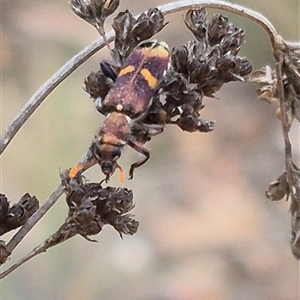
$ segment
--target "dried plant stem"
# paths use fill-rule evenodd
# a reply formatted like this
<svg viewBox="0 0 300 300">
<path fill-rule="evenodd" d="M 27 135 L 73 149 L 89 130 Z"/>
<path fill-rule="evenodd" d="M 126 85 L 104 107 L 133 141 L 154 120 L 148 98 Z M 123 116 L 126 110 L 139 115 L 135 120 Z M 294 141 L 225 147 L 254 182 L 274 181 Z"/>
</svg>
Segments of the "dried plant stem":
<svg viewBox="0 0 300 300">
<path fill-rule="evenodd" d="M 105 46 L 103 39 L 99 39 L 90 45 L 85 48 L 70 60 L 62 67 L 46 82 L 41 86 L 29 100 L 14 119 L 8 127 L 1 137 L 0 142 L 0 154 L 2 154 L 8 145 L 19 130 L 25 123 L 34 112 L 42 103 L 50 93 L 82 64 L 87 60 L 94 54 Z M 112 32 L 107 37 L 108 42 L 112 41 L 114 36 Z"/>
<path fill-rule="evenodd" d="M 289 187 L 291 201 L 294 202 L 296 201 L 296 196 L 294 192 L 293 185 L 293 166 L 292 151 L 292 147 L 291 142 L 289 138 L 289 127 L 288 123 L 284 98 L 284 88 L 282 75 L 283 53 L 280 51 L 278 51 L 277 59 L 275 69 L 276 67 L 277 86 L 280 103 L 280 109 L 282 113 L 282 129 L 285 147 L 285 158 L 286 172 L 287 180 Z M 274 50 L 274 56 L 276 53 Z"/>
<path fill-rule="evenodd" d="M 161 10 L 163 14 L 168 14 L 180 11 L 187 9 L 203 7 L 208 8 L 213 8 L 223 10 L 246 18 L 250 20 L 254 21 L 262 26 L 266 31 L 270 38 L 273 49 L 278 48 L 277 43 L 281 43 L 281 38 L 278 42 L 277 38 L 278 36 L 276 29 L 269 20 L 262 15 L 255 11 L 236 4 L 231 3 L 226 1 L 210 0 L 206 1 L 196 0 L 186 0 L 174 2 L 164 5 L 157 7 Z"/>
<path fill-rule="evenodd" d="M 22 265 L 37 255 L 42 253 L 46 251 L 48 247 L 43 244 L 33 249 L 30 253 L 25 256 L 20 260 L 16 263 L 0 274 L 0 281 Z"/>
<path fill-rule="evenodd" d="M 61 236 L 61 232 L 64 228 L 68 226 L 68 224 L 63 224 L 62 226 L 55 234 L 51 235 L 48 239 L 38 246 L 36 247 L 29 253 L 2 273 L 0 273 L 0 280 L 6 277 L 7 276 L 19 267 L 34 257 L 42 253 L 47 251 L 50 248 L 61 243 L 74 236 L 75 234 L 73 235 L 65 236 L 65 239 L 59 238 Z M 54 200 L 53 205 L 55 202 Z"/>
</svg>

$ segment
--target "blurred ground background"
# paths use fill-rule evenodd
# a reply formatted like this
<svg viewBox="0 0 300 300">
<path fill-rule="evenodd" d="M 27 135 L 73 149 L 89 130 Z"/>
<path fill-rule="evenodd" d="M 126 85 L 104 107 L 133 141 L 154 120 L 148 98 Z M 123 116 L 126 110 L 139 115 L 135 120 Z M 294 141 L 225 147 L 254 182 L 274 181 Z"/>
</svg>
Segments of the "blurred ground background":
<svg viewBox="0 0 300 300">
<path fill-rule="evenodd" d="M 165 133 L 155 138 L 148 146 L 151 151 L 151 160 L 135 172 L 135 179 L 124 184 L 133 189 L 136 206 L 134 212 L 140 223 L 139 231 L 135 236 L 122 239 L 108 226 L 96 237 L 99 243 L 89 243 L 80 237 L 76 237 L 31 260 L 1 282 L 1 299 L 48 299 L 183 300 L 266 300 L 294 300 L 299 298 L 299 264 L 291 255 L 289 245 L 290 227 L 289 204 L 283 201 L 273 203 L 264 198 L 265 189 L 284 169 L 283 144 L 279 121 L 274 117 L 275 108 L 256 99 L 254 86 L 235 83 L 226 85 L 218 94 L 219 99 L 206 99 L 202 117 L 217 121 L 216 130 L 209 134 L 185 133 L 176 128 L 167 128 Z M 96 130 L 102 124 L 103 118 L 95 109 L 87 94 L 83 90 L 83 79 L 93 70 L 98 70 L 98 62 L 109 57 L 106 50 L 95 55 L 54 91 L 19 132 L 1 158 L 1 190 L 14 203 L 26 192 L 36 195 L 42 204 L 59 184 L 59 171 L 74 165 L 86 150 Z M 72 13 L 66 1 L 29 1 L 1 0 L 2 37 L 1 46 L 2 80 L 1 118 L 2 132 L 35 91 L 70 58 L 99 37 L 95 30 Z M 234 2 L 246 5 L 263 13 L 287 40 L 299 40 L 299 0 L 278 0 L 270 2 L 254 0 Z M 63 223 L 67 210 L 63 196 L 17 248 L 3 270 L 26 254 L 43 241 Z M 247 29 L 246 41 L 241 54 L 252 58 L 255 68 L 272 63 L 271 52 L 266 34 L 256 25 L 223 12 L 237 25 Z M 193 37 L 183 24 L 182 13 L 166 17 L 170 23 L 157 37 L 174 46 L 183 44 Z M 130 8 L 135 14 L 168 1 L 137 1 L 123 0 L 120 9 Z M 121 162 L 126 170 L 139 157 L 128 147 L 123 154 Z M 299 155 L 299 126 L 291 129 L 295 155 Z M 86 173 L 91 180 L 101 180 L 102 176 L 97 166 Z M 118 185 L 118 176 L 114 176 L 111 185 Z M 8 240 L 11 234 L 2 238 Z"/>
</svg>

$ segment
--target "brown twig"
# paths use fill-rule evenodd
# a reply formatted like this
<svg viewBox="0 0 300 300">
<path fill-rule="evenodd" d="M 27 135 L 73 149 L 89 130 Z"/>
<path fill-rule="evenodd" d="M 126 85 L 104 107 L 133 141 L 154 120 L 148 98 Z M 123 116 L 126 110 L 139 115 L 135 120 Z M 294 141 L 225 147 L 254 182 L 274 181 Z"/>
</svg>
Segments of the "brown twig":
<svg viewBox="0 0 300 300">
<path fill-rule="evenodd" d="M 22 265 L 37 255 L 42 253 L 46 251 L 47 249 L 44 244 L 41 245 L 33 249 L 32 251 L 10 267 L 0 274 L 0 281 Z"/>
<path fill-rule="evenodd" d="M 62 224 L 64 225 L 53 235 L 41 244 L 33 249 L 33 250 L 21 259 L 6 270 L 4 272 L 0 273 L 0 280 L 6 277 L 7 276 L 19 267 L 34 257 L 42 253 L 47 251 L 50 248 L 74 236 L 75 235 L 71 235 L 62 240 L 63 239 L 55 239 L 59 234 L 60 236 L 60 230 L 62 230 L 65 226 L 66 228 L 66 224 Z M 57 195 L 55 196 L 58 196 L 56 200 L 60 197 Z M 53 205 L 55 202 L 57 201 L 53 201 Z"/>
</svg>

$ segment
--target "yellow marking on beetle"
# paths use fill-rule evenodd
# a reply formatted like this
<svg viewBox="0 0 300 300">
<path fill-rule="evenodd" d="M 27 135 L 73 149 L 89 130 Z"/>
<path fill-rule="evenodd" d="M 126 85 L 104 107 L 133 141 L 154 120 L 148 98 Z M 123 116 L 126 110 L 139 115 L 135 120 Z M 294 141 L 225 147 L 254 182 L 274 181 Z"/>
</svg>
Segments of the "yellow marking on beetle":
<svg viewBox="0 0 300 300">
<path fill-rule="evenodd" d="M 123 105 L 121 104 L 117 104 L 116 109 L 117 111 L 121 112 L 123 109 Z"/>
<path fill-rule="evenodd" d="M 131 73 L 135 71 L 135 67 L 132 65 L 130 65 L 126 67 L 122 69 L 121 69 L 118 75 L 118 78 L 123 76 L 129 73 Z"/>
<path fill-rule="evenodd" d="M 164 46 L 159 44 L 159 45 L 155 47 L 148 49 L 150 48 L 142 48 L 141 51 L 146 55 L 144 56 L 151 57 L 168 58 L 169 56 L 169 52 Z"/>
<path fill-rule="evenodd" d="M 141 74 L 147 82 L 151 89 L 156 89 L 158 85 L 158 81 L 156 77 L 152 75 L 148 69 L 142 69 L 140 73 L 141 73 Z"/>
</svg>

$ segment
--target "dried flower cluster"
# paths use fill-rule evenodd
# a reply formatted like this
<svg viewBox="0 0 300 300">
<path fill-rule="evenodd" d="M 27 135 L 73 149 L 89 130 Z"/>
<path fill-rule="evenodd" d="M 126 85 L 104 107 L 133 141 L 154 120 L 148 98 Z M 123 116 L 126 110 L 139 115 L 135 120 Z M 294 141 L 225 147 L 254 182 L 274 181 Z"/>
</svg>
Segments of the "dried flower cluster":
<svg viewBox="0 0 300 300">
<path fill-rule="evenodd" d="M 266 191 L 266 197 L 273 201 L 281 200 L 285 197 L 286 199 L 291 198 L 291 203 L 290 207 L 292 231 L 291 232 L 291 247 L 293 255 L 299 260 L 300 258 L 300 171 L 298 166 L 292 160 L 291 153 L 287 153 L 292 163 L 292 168 L 290 178 L 285 170 L 275 181 L 271 183 Z M 283 52 L 283 59 L 281 68 L 283 81 L 283 92 L 284 106 L 286 119 L 284 129 L 288 133 L 295 119 L 300 123 L 300 44 L 288 43 Z M 280 98 L 278 84 L 278 80 L 276 76 L 276 71 L 271 69 L 268 65 L 252 73 L 251 81 L 259 85 L 257 90 L 258 98 L 269 103 L 274 103 L 278 106 L 276 113 L 277 117 L 283 122 L 283 115 L 282 108 L 280 104 Z"/>
<path fill-rule="evenodd" d="M 288 129 L 289 129 L 295 119 L 300 123 L 300 51 L 300 46 L 292 46 L 287 45 L 282 67 L 283 77 L 285 106 Z M 260 86 L 257 90 L 258 98 L 269 103 L 275 103 L 278 107 L 276 114 L 278 118 L 282 120 L 282 114 L 279 101 L 278 88 L 278 81 L 276 77 L 276 72 L 268 66 L 266 66 L 252 73 L 250 80 Z"/>
<path fill-rule="evenodd" d="M 133 199 L 133 195 L 132 191 L 125 188 L 116 188 L 110 187 L 102 188 L 101 183 L 86 183 L 84 178 L 82 176 L 78 176 L 74 179 L 70 180 L 68 177 L 68 169 L 61 174 L 62 182 L 65 188 L 66 195 L 66 199 L 69 209 L 68 216 L 64 224 L 59 231 L 60 235 L 56 237 L 60 240 L 72 237 L 77 234 L 79 234 L 88 239 L 88 236 L 98 234 L 106 224 L 113 226 L 119 233 L 119 234 L 132 235 L 137 232 L 139 222 L 133 219 L 133 215 L 127 214 L 134 208 Z"/>
<path fill-rule="evenodd" d="M 177 124 L 183 131 L 193 132 L 197 131 L 208 132 L 214 129 L 215 121 L 200 119 L 200 110 L 204 108 L 203 100 L 204 96 L 214 97 L 215 93 L 221 88 L 223 84 L 232 81 L 244 81 L 252 70 L 252 64 L 248 59 L 237 56 L 244 43 L 245 30 L 236 27 L 221 15 L 215 15 L 209 23 L 206 12 L 204 8 L 197 10 L 189 10 L 185 17 L 185 24 L 193 33 L 197 40 L 188 42 L 185 46 L 173 49 L 171 55 L 171 65 L 160 85 L 159 91 L 153 99 L 152 104 L 141 118 L 132 123 L 131 129 L 132 133 L 132 138 L 142 143 L 146 143 L 153 136 L 163 132 L 165 124 Z M 135 19 L 129 11 L 119 14 L 114 20 L 113 27 L 116 34 L 116 42 L 113 51 L 122 63 L 140 41 L 151 37 L 165 26 L 164 18 L 160 11 L 155 8 Z M 103 68 L 96 73 L 92 72 L 85 81 L 85 89 L 94 100 L 104 99 L 113 83 L 112 79 Z M 148 27 L 147 31 L 143 30 L 145 23 Z M 142 36 L 139 32 L 144 33 Z"/>
<path fill-rule="evenodd" d="M 213 97 L 223 84 L 232 81 L 244 81 L 253 68 L 249 59 L 238 57 L 239 50 L 243 46 L 245 33 L 243 29 L 237 28 L 221 15 L 215 15 L 212 20 L 208 21 L 205 9 L 188 10 L 185 19 L 185 24 L 192 32 L 196 39 L 179 48 L 174 48 L 171 52 L 170 66 L 155 95 L 150 106 L 141 117 L 133 121 L 131 125 L 131 140 L 144 144 L 154 136 L 163 132 L 166 124 L 177 124 L 183 131 L 194 132 L 208 132 L 214 129 L 214 122 L 200 118 L 200 111 L 203 107 L 203 96 Z M 85 237 L 100 232 L 104 224 L 111 224 L 121 234 L 134 234 L 137 228 L 137 222 L 132 219 L 131 215 L 125 215 L 132 207 L 132 193 L 125 189 L 119 189 L 108 187 L 104 190 L 99 183 L 84 183 L 81 175 L 71 180 L 63 179 L 67 194 L 67 202 L 69 206 L 69 215 L 63 228 L 63 235 L 68 237 L 78 233 Z M 122 64 L 140 42 L 148 39 L 164 28 L 166 24 L 162 13 L 158 9 L 154 8 L 136 18 L 127 10 L 118 14 L 113 20 L 112 26 L 116 35 L 114 47 L 112 51 L 114 61 L 111 65 L 105 62 L 100 63 L 101 69 L 97 72 L 92 72 L 85 81 L 85 90 L 95 102 L 97 108 L 101 114 L 107 115 L 107 111 L 98 103 L 104 99 L 113 85 L 117 74 L 122 67 Z M 108 1 L 91 1 L 87 7 L 84 1 L 71 1 L 72 9 L 81 17 L 96 27 L 101 27 L 108 13 L 94 17 L 95 13 L 89 17 L 87 12 L 100 12 Z M 93 158 L 92 145 L 83 160 L 85 163 Z M 101 20 L 95 26 L 95 20 Z"/>
<path fill-rule="evenodd" d="M 20 199 L 17 203 L 11 206 L 7 198 L 4 194 L 0 194 L 0 236 L 25 224 L 30 217 L 37 211 L 39 207 L 39 203 L 38 199 L 34 196 L 33 197 L 26 193 Z M 6 262 L 7 259 L 11 253 L 7 249 L 6 243 L 2 240 L 0 240 L 0 265 Z"/>
<path fill-rule="evenodd" d="M 154 136 L 163 132 L 166 124 L 175 124 L 185 131 L 192 132 L 208 132 L 214 129 L 215 122 L 200 118 L 200 111 L 204 108 L 203 100 L 204 96 L 212 97 L 225 83 L 233 81 L 245 81 L 252 70 L 252 63 L 247 59 L 237 55 L 244 44 L 245 30 L 236 27 L 225 17 L 218 14 L 214 15 L 211 21 L 207 21 L 207 14 L 205 8 L 189 10 L 185 16 L 185 24 L 195 37 L 194 41 L 189 41 L 186 45 L 174 48 L 171 53 L 171 65 L 166 75 L 160 83 L 160 89 L 154 97 L 151 105 L 143 115 L 131 124 L 131 139 L 143 144 L 149 141 Z M 115 47 L 112 51 L 115 65 L 114 69 L 117 74 L 123 63 L 139 42 L 150 38 L 165 26 L 164 17 L 158 9 L 151 9 L 136 20 L 129 11 L 122 12 L 115 18 L 112 26 L 116 34 Z M 282 67 L 286 116 L 288 131 L 294 119 L 300 121 L 300 49 L 299 44 L 288 43 L 284 52 Z M 300 198 L 299 169 L 293 162 L 292 186 L 285 171 L 270 185 L 266 192 L 266 197 L 274 201 L 289 197 L 293 188 L 296 192 L 291 204 L 292 224 L 292 236 L 291 240 L 292 250 L 296 257 L 300 259 Z M 258 93 L 260 99 L 278 104 L 277 116 L 282 120 L 282 112 L 280 107 L 278 83 L 275 70 L 267 66 L 251 74 L 251 81 L 259 85 Z M 85 89 L 94 100 L 98 109 L 97 102 L 105 98 L 116 77 L 111 71 L 107 70 L 105 63 L 101 63 L 101 68 L 99 72 L 90 74 L 85 81 Z M 105 115 L 106 111 L 98 111 Z"/>
<path fill-rule="evenodd" d="M 0 236 L 4 234 L 25 224 L 30 217 L 36 212 L 39 207 L 39 203 L 37 198 L 35 196 L 31 197 L 27 192 L 26 194 L 22 196 L 18 203 L 11 206 L 7 198 L 4 194 L 0 194 Z"/>
<path fill-rule="evenodd" d="M 103 28 L 106 18 L 110 15 L 115 12 L 119 5 L 119 0 L 70 0 L 71 8 L 73 12 L 96 28 Z"/>
</svg>

